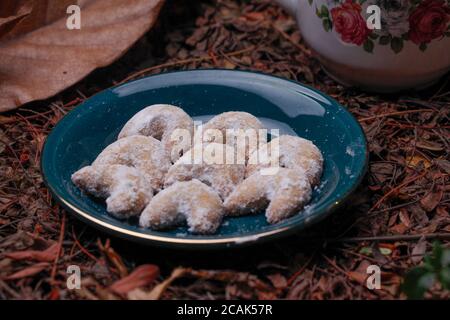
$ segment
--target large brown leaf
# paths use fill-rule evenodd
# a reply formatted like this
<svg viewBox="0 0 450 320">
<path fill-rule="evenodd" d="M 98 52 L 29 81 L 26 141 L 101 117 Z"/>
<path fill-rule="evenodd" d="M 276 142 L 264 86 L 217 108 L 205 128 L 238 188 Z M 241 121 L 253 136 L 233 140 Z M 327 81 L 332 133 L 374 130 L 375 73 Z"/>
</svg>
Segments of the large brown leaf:
<svg viewBox="0 0 450 320">
<path fill-rule="evenodd" d="M 9 40 L 36 29 L 51 23 L 62 17 L 66 14 L 67 7 L 72 4 L 76 4 L 77 1 L 71 0 L 2 0 L 0 3 L 0 35 L 1 41 Z"/>
<path fill-rule="evenodd" d="M 57 0 L 12 0 L 6 1 L 2 0 L 0 6 L 0 74 L 0 112 L 13 109 L 25 103 L 50 97 L 80 80 L 95 69 L 110 64 L 118 58 L 155 23 L 164 0 L 78 0 L 81 9 L 81 30 L 67 30 L 66 25 L 66 13 L 67 3 L 73 3 L 77 1 Z"/>
</svg>

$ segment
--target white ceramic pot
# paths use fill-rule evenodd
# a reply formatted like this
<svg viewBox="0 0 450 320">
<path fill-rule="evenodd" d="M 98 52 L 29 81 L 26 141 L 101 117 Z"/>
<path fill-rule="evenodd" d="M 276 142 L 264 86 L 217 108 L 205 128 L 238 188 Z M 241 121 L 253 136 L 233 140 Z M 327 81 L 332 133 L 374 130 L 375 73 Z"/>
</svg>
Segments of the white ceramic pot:
<svg viewBox="0 0 450 320">
<path fill-rule="evenodd" d="M 315 53 L 326 71 L 334 78 L 343 84 L 358 86 L 372 91 L 389 92 L 412 88 L 421 88 L 433 83 L 450 70 L 450 0 L 316 0 L 276 0 L 296 17 L 304 40 Z M 366 13 L 367 6 L 376 4 L 381 10 L 381 29 L 372 30 L 367 27 L 366 20 L 371 14 Z"/>
</svg>

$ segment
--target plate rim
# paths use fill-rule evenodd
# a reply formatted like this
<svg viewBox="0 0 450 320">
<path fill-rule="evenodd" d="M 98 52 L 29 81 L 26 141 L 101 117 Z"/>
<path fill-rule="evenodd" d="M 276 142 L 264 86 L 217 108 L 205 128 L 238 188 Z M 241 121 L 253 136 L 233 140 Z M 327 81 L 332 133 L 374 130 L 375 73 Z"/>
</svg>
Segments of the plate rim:
<svg viewBox="0 0 450 320">
<path fill-rule="evenodd" d="M 53 198 L 58 202 L 69 212 L 76 217 L 94 228 L 99 229 L 107 233 L 121 238 L 126 240 L 130 240 L 148 245 L 153 245 L 166 248 L 201 249 L 218 249 L 250 246 L 259 243 L 264 243 L 279 238 L 289 236 L 323 220 L 344 204 L 349 197 L 358 187 L 361 183 L 368 170 L 369 156 L 368 143 L 363 128 L 357 119 L 342 105 L 334 99 L 325 93 L 306 84 L 293 80 L 257 71 L 245 70 L 234 70 L 219 68 L 203 68 L 201 69 L 168 71 L 143 77 L 113 86 L 96 93 L 81 103 L 62 117 L 46 137 L 42 149 L 42 154 L 40 164 L 40 169 L 44 184 L 51 193 Z M 215 72 L 218 71 L 225 71 L 231 73 L 245 73 L 254 74 L 265 77 L 275 78 L 282 81 L 287 81 L 299 86 L 310 90 L 318 94 L 334 105 L 335 105 L 354 120 L 354 122 L 361 132 L 363 140 L 364 154 L 364 162 L 358 175 L 349 189 L 338 197 L 336 202 L 329 206 L 317 211 L 317 214 L 307 221 L 300 223 L 282 227 L 263 232 L 258 232 L 248 235 L 206 239 L 188 239 L 184 238 L 168 237 L 134 231 L 108 223 L 97 218 L 88 212 L 81 209 L 72 204 L 59 194 L 48 180 L 44 168 L 46 149 L 49 138 L 64 119 L 94 97 L 105 92 L 112 91 L 117 88 L 150 78 L 176 73 L 207 72 Z"/>
</svg>

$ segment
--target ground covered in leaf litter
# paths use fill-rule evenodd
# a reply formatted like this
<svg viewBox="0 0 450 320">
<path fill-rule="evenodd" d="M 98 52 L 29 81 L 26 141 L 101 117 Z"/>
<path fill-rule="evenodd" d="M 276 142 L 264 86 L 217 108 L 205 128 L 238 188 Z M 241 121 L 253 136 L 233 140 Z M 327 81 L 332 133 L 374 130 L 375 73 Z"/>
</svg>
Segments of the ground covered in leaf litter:
<svg viewBox="0 0 450 320">
<path fill-rule="evenodd" d="M 422 93 L 413 91 L 392 95 L 377 95 L 342 87 L 324 74 L 319 65 L 303 42 L 294 21 L 271 1 L 204 1 L 167 2 L 155 29 L 145 36 L 118 62 L 91 75 L 85 80 L 52 99 L 26 106 L 16 111 L 0 115 L 0 262 L 0 299 L 178 299 L 254 298 L 269 299 L 385 299 L 406 297 L 399 288 L 407 271 L 422 263 L 423 256 L 429 254 L 435 239 L 448 247 L 450 227 L 449 149 L 450 76 Z M 347 206 L 316 227 L 297 236 L 255 248 L 228 252 L 190 253 L 158 249 L 136 245 L 105 235 L 74 219 L 53 201 L 43 184 L 39 169 L 40 152 L 46 136 L 61 117 L 86 98 L 112 85 L 146 75 L 172 70 L 211 67 L 255 70 L 300 81 L 324 91 L 346 106 L 357 118 L 365 130 L 370 146 L 370 167 L 364 182 Z M 382 267 L 382 289 L 372 291 L 365 288 L 366 266 L 376 264 Z M 66 284 L 68 265 L 80 265 L 82 274 L 82 290 L 68 290 Z M 436 284 L 425 296 L 430 298 L 450 298 L 449 293 Z"/>
</svg>

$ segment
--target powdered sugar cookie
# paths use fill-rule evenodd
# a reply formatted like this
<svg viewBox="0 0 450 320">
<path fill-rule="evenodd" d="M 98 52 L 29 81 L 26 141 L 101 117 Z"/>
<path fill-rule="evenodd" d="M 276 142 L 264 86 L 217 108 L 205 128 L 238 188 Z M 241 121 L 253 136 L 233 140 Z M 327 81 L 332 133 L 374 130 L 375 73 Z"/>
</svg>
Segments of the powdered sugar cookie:
<svg viewBox="0 0 450 320">
<path fill-rule="evenodd" d="M 254 116 L 246 112 L 225 112 L 214 117 L 202 126 L 202 130 L 198 130 L 195 136 L 194 143 L 197 144 L 201 141 L 206 142 L 210 142 L 225 143 L 241 150 L 245 150 L 245 157 L 248 158 L 248 155 L 257 149 L 260 138 L 260 131 L 263 127 L 262 123 Z"/>
<path fill-rule="evenodd" d="M 300 169 L 295 169 L 279 168 L 277 173 L 273 175 L 262 175 L 260 171 L 256 172 L 239 184 L 236 188 L 225 201 L 224 206 L 228 215 L 243 215 L 257 212 L 266 208 L 266 218 L 269 223 L 276 223 L 293 215 L 303 208 L 304 205 L 310 201 L 312 192 L 310 184 L 304 171 Z"/>
<path fill-rule="evenodd" d="M 136 168 L 143 177 L 148 181 L 150 186 L 155 190 L 159 190 L 163 187 L 164 177 L 171 164 L 170 158 L 159 141 L 154 138 L 145 136 L 136 135 L 123 138 L 116 141 L 104 149 L 92 164 L 94 166 L 124 165 Z"/>
<path fill-rule="evenodd" d="M 245 173 L 245 164 L 237 164 L 236 162 L 238 159 L 235 149 L 228 145 L 217 143 L 196 145 L 185 153 L 169 170 L 165 179 L 165 188 L 179 181 L 185 181 L 197 179 L 211 187 L 217 192 L 222 199 L 226 198 L 235 187 L 239 183 L 243 180 Z"/>
<path fill-rule="evenodd" d="M 259 150 L 254 151 L 249 158 L 246 170 L 246 176 L 248 177 L 257 171 L 263 168 L 267 168 L 271 166 L 275 163 L 281 167 L 293 169 L 303 169 L 306 173 L 311 184 L 314 186 L 318 184 L 322 175 L 323 159 L 321 152 L 311 141 L 296 136 L 282 135 L 279 137 L 275 138 L 266 145 L 262 145 Z M 273 151 L 276 153 L 277 159 L 270 159 L 272 155 L 272 150 L 278 147 L 278 151 Z"/>
<path fill-rule="evenodd" d="M 195 179 L 187 182 L 178 182 L 157 194 L 150 202 L 142 213 L 140 219 L 140 225 L 143 227 L 149 227 L 156 230 L 172 228 L 180 225 L 186 222 L 190 232 L 201 234 L 211 234 L 215 232 L 221 223 L 224 212 L 221 199 L 215 191 L 211 188 L 199 181 Z"/>
<path fill-rule="evenodd" d="M 73 174 L 72 179 L 73 183 L 86 192 L 98 198 L 106 198 L 107 210 L 110 214 L 117 218 L 122 219 L 140 214 L 152 197 L 153 193 L 152 188 L 139 172 L 136 168 L 119 165 L 111 165 L 107 166 L 96 166 L 98 167 L 88 166 L 83 168 Z"/>
<path fill-rule="evenodd" d="M 133 135 L 139 135 L 150 136 L 161 141 L 163 146 L 171 157 L 173 163 L 186 151 L 191 147 L 194 128 L 194 123 L 190 116 L 184 112 L 181 108 L 172 105 L 162 104 L 156 104 L 145 108 L 133 116 L 124 126 L 118 136 L 119 139 Z"/>
</svg>

